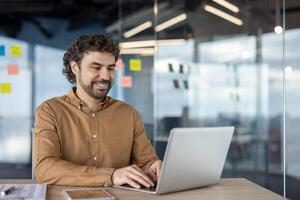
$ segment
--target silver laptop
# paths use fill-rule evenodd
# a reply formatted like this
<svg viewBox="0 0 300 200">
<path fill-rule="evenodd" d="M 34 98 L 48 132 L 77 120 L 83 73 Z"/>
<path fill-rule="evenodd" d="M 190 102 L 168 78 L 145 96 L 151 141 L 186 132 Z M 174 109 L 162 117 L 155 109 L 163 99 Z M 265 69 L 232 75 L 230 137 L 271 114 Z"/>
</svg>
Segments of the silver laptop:
<svg viewBox="0 0 300 200">
<path fill-rule="evenodd" d="M 175 128 L 171 130 L 162 166 L 160 177 L 155 188 L 146 188 L 136 189 L 129 186 L 115 186 L 115 187 L 150 193 L 155 194 L 160 194 L 208 186 L 219 182 L 230 143 L 234 131 L 234 127 L 213 127 L 211 128 Z"/>
</svg>

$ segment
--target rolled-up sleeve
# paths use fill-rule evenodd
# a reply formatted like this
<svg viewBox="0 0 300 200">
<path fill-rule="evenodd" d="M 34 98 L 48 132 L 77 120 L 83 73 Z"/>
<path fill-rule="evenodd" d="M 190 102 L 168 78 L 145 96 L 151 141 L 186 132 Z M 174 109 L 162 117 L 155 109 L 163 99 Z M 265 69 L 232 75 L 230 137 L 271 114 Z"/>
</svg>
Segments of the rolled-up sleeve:
<svg viewBox="0 0 300 200">
<path fill-rule="evenodd" d="M 44 183 L 60 185 L 79 186 L 89 186 L 112 185 L 111 178 L 115 168 L 98 168 L 94 166 L 82 165 L 71 162 L 63 159 L 61 146 L 55 120 L 54 114 L 49 105 L 46 102 L 36 109 L 36 119 L 33 133 L 34 135 L 33 155 L 36 181 L 40 183 Z M 139 153 L 138 156 L 139 160 L 143 158 Z M 139 146 L 138 145 L 137 149 L 144 148 Z M 144 139 L 136 139 L 140 141 Z"/>
</svg>

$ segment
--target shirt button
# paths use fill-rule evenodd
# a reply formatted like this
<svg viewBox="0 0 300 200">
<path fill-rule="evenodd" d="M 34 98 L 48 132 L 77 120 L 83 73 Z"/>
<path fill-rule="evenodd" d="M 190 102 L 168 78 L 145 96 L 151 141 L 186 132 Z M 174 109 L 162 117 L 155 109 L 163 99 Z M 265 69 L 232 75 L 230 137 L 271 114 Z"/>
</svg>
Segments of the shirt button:
<svg viewBox="0 0 300 200">
<path fill-rule="evenodd" d="M 94 155 L 93 160 L 97 160 L 97 157 L 95 156 Z"/>
<path fill-rule="evenodd" d="M 95 117 L 95 113 L 92 113 L 92 116 Z"/>
<path fill-rule="evenodd" d="M 93 134 L 93 138 L 96 138 L 96 134 Z"/>
</svg>

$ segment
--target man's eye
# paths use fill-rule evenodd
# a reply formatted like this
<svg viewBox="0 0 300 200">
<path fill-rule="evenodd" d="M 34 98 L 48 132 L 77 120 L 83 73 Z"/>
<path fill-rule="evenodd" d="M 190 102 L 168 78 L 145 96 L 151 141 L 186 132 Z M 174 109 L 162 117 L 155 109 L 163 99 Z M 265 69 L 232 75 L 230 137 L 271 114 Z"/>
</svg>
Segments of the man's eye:
<svg viewBox="0 0 300 200">
<path fill-rule="evenodd" d="M 112 70 L 110 71 L 115 70 L 115 66 L 112 66 L 108 67 L 108 70 Z"/>
<path fill-rule="evenodd" d="M 93 70 L 98 70 L 96 71 L 100 70 L 100 67 L 92 67 Z"/>
</svg>

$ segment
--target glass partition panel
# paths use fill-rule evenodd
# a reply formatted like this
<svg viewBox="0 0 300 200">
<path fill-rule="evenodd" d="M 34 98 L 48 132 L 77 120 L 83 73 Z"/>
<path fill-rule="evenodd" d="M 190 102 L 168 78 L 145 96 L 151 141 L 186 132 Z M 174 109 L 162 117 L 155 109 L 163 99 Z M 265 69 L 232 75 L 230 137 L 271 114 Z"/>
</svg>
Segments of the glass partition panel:
<svg viewBox="0 0 300 200">
<path fill-rule="evenodd" d="M 153 77 L 153 69 L 154 39 L 154 16 L 153 1 L 133 1 L 135 0 L 125 1 L 121 0 L 119 3 L 119 20 L 115 23 L 109 26 L 109 32 L 114 26 L 116 31 L 110 33 L 115 34 L 115 38 L 119 40 L 121 50 L 120 55 L 120 59 L 117 63 L 117 70 L 115 80 L 115 91 L 112 95 L 116 98 L 122 100 L 136 108 L 140 114 L 143 120 L 150 139 L 153 137 L 153 91 L 152 83 Z"/>
<path fill-rule="evenodd" d="M 286 110 L 285 114 L 286 120 L 286 130 L 285 128 L 286 136 L 286 143 L 285 147 L 286 159 L 286 197 L 293 200 L 300 199 L 300 161 L 299 157 L 300 153 L 300 136 L 299 132 L 300 124 L 299 122 L 300 118 L 300 112 L 298 104 L 300 100 L 300 95 L 299 91 L 300 87 L 300 46 L 299 48 L 300 40 L 300 23 L 299 25 L 300 10 L 295 8 L 300 6 L 300 1 L 286 1 L 285 17 L 286 29 L 284 37 L 285 41 L 285 73 L 286 105 Z"/>
<path fill-rule="evenodd" d="M 30 129 L 32 125 L 32 115 L 31 111 L 32 107 L 32 84 L 31 80 L 32 76 L 32 66 L 30 60 L 31 49 L 29 44 L 22 41 L 1 36 L 0 39 L 0 117 L 0 178 L 30 178 L 31 166 L 31 134 Z M 13 173 L 6 173 L 9 168 Z"/>
<path fill-rule="evenodd" d="M 68 93 L 72 86 L 68 82 L 66 78 L 62 74 L 63 59 L 64 50 L 54 48 L 42 45 L 36 45 L 35 48 L 35 95 L 34 94 L 35 100 L 35 108 L 43 102 L 48 99 L 55 97 L 64 95 Z M 44 77 L 47 76 L 47 78 Z"/>
<path fill-rule="evenodd" d="M 155 119 L 154 144 L 161 158 L 163 157 L 170 130 L 175 127 L 207 127 L 234 126 L 235 130 L 223 172 L 222 177 L 244 177 L 283 195 L 283 74 L 282 66 L 283 58 L 283 39 L 282 35 L 274 33 L 274 27 L 282 22 L 281 10 L 283 1 L 270 1 L 266 0 L 254 1 L 242 1 L 228 0 L 230 7 L 216 1 L 163 1 L 157 0 L 155 6 L 166 4 L 163 9 L 158 9 L 155 30 L 157 42 L 157 47 L 154 59 L 155 79 L 154 107 Z"/>
</svg>

